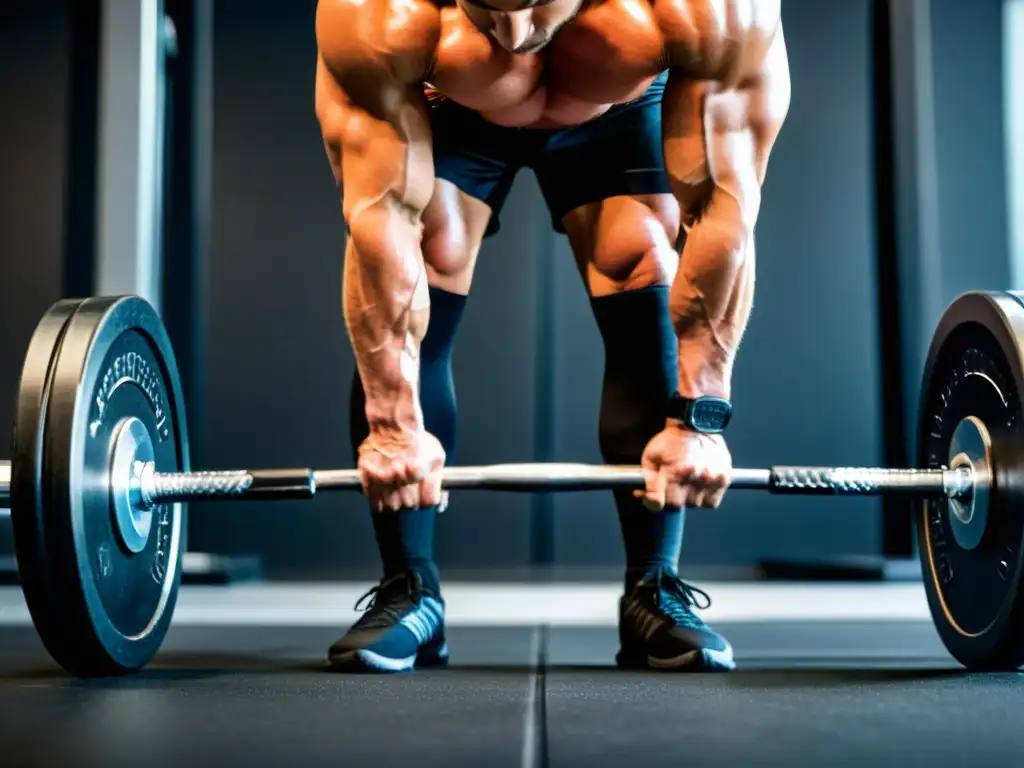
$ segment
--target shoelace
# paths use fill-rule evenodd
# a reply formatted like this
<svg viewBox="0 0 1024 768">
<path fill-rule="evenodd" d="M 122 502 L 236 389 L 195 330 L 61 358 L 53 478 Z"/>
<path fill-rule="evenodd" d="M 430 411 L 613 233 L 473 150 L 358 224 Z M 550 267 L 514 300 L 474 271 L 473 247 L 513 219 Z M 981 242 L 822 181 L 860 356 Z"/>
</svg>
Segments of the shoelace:
<svg viewBox="0 0 1024 768">
<path fill-rule="evenodd" d="M 650 583 L 654 590 L 654 600 L 659 609 L 669 617 L 678 625 L 693 629 L 701 629 L 705 623 L 694 613 L 693 608 L 706 609 L 711 606 L 711 598 L 705 591 L 684 581 L 676 575 L 659 570 L 655 577 Z M 703 605 L 698 598 L 703 597 Z"/>
<path fill-rule="evenodd" d="M 370 629 L 390 626 L 397 622 L 405 611 L 412 605 L 415 591 L 414 576 L 408 573 L 396 575 L 383 580 L 360 597 L 354 605 L 354 610 L 363 611 L 363 615 L 356 623 L 359 629 Z M 405 590 L 399 591 L 403 585 Z"/>
</svg>

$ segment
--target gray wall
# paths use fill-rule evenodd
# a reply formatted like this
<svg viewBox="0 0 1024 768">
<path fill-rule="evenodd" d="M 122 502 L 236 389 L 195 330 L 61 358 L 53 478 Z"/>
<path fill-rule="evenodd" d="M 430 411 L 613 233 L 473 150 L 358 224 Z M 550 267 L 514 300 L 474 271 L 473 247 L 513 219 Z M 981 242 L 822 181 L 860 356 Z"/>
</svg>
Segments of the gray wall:
<svg viewBox="0 0 1024 768">
<path fill-rule="evenodd" d="M 69 77 L 69 21 L 66 4 L 54 2 L 41 3 L 30 0 L 8 0 L 0 5 L 0 104 L 4 104 L 0 121 L 0 447 L 0 457 L 7 458 L 11 432 L 11 413 L 25 348 L 40 316 L 62 295 L 63 273 L 65 128 Z M 0 551 L 10 551 L 9 526 L 0 522 Z"/>
<path fill-rule="evenodd" d="M 940 241 L 943 301 L 947 303 L 965 290 L 1001 290 L 1011 286 L 1008 237 L 1003 97 L 1002 0 L 973 0 L 967 4 L 957 0 L 932 0 L 932 26 Z"/>
</svg>

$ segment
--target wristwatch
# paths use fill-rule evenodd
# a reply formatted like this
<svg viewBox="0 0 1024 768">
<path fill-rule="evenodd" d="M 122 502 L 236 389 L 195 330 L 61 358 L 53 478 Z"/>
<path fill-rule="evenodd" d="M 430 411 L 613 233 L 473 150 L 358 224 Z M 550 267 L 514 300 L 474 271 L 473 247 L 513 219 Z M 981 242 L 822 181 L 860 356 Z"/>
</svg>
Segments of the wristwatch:
<svg viewBox="0 0 1024 768">
<path fill-rule="evenodd" d="M 678 422 L 687 429 L 706 434 L 717 434 L 723 432 L 729 424 L 732 416 L 732 406 L 727 400 L 717 397 L 703 396 L 695 398 L 687 398 L 676 392 L 669 399 L 667 409 L 667 418 Z"/>
</svg>

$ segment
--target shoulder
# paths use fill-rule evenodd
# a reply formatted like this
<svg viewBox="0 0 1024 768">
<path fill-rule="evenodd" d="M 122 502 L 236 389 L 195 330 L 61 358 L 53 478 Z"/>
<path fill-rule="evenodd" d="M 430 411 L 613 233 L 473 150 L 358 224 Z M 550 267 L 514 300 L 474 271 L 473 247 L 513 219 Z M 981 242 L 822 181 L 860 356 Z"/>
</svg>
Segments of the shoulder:
<svg viewBox="0 0 1024 768">
<path fill-rule="evenodd" d="M 378 69 L 384 70 L 406 82 L 413 82 L 423 77 L 430 65 L 436 50 L 441 28 L 439 7 L 430 0 L 318 0 L 316 12 L 316 37 L 319 55 L 331 71 Z"/>
<path fill-rule="evenodd" d="M 656 22 L 663 37 L 668 66 L 692 70 L 694 76 L 701 79 L 742 80 L 760 67 L 777 35 L 781 34 L 781 0 L 650 0 Z"/>
</svg>

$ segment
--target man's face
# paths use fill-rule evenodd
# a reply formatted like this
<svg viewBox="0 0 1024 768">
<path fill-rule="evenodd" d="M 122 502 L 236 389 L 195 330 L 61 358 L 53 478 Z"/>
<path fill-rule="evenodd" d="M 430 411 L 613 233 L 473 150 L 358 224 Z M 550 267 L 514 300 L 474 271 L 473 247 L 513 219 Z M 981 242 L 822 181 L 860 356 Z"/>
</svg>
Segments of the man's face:
<svg viewBox="0 0 1024 768">
<path fill-rule="evenodd" d="M 538 51 L 550 42 L 556 32 L 574 17 L 583 0 L 458 0 L 460 6 L 472 23 L 484 33 L 490 36 L 503 48 L 516 54 L 528 54 Z"/>
</svg>

